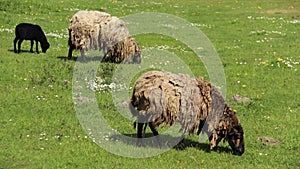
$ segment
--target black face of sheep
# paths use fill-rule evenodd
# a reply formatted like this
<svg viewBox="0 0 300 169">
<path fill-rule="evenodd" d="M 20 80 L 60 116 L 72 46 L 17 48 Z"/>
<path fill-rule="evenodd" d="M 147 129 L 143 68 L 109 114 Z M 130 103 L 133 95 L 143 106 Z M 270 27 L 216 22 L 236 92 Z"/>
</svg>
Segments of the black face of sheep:
<svg viewBox="0 0 300 169">
<path fill-rule="evenodd" d="M 36 46 L 36 53 L 39 53 L 38 48 L 38 42 L 42 43 L 41 44 L 42 52 L 45 53 L 50 46 L 45 35 L 43 31 L 39 25 L 35 25 L 27 23 L 20 23 L 22 24 L 18 24 L 15 29 L 15 36 L 16 36 L 14 40 L 14 52 L 16 53 L 20 53 L 21 49 L 21 45 L 24 40 L 29 40 L 31 41 L 31 45 L 30 52 L 33 52 L 33 46 L 35 40 Z M 18 41 L 18 50 L 16 49 L 16 45 Z"/>
<path fill-rule="evenodd" d="M 228 129 L 227 138 L 226 138 L 229 144 L 232 149 L 232 153 L 235 155 L 242 155 L 244 152 L 244 133 L 243 129 L 236 116 L 234 111 L 232 109 L 228 108 L 227 107 L 226 111 L 229 112 L 229 118 L 231 123 L 229 123 L 230 125 L 226 128 Z"/>
<path fill-rule="evenodd" d="M 140 51 L 136 51 L 134 54 L 133 59 L 133 63 L 137 63 L 137 64 L 141 63 L 141 52 Z"/>
<path fill-rule="evenodd" d="M 46 43 L 41 44 L 42 52 L 45 53 L 47 53 L 45 52 L 49 49 L 50 45 L 47 41 Z"/>
<path fill-rule="evenodd" d="M 238 125 L 240 126 L 233 126 L 232 130 L 228 133 L 227 139 L 229 144 L 232 149 L 232 153 L 235 155 L 242 155 L 244 152 L 244 134 L 242 126 Z"/>
</svg>

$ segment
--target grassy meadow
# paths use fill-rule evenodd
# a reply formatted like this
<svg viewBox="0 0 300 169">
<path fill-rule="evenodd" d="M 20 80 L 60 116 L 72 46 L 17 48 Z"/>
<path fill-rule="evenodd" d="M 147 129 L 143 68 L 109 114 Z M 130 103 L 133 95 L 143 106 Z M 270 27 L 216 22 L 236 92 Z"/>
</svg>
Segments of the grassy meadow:
<svg viewBox="0 0 300 169">
<path fill-rule="evenodd" d="M 135 1 L 121 0 L 98 1 L 62 0 L 2 0 L 0 4 L 0 168 L 158 168 L 264 168 L 300 168 L 300 162 L 300 89 L 300 2 L 296 0 L 277 0 L 273 1 L 215 0 L 209 1 L 199 0 Z M 241 156 L 234 156 L 229 152 L 230 148 L 227 142 L 221 142 L 219 151 L 213 152 L 208 152 L 209 144 L 207 140 L 204 144 L 197 144 L 198 136 L 188 136 L 185 142 L 187 147 L 183 150 L 172 149 L 156 156 L 139 159 L 119 156 L 109 152 L 97 145 L 90 136 L 82 127 L 77 117 L 74 106 L 73 93 L 73 77 L 76 61 L 67 59 L 68 49 L 68 30 L 69 20 L 77 10 L 95 10 L 104 11 L 118 17 L 145 12 L 157 12 L 171 14 L 186 20 L 202 31 L 209 39 L 218 53 L 225 71 L 227 92 L 226 99 L 229 105 L 236 111 L 245 133 L 245 153 Z M 92 84 L 101 83 L 100 88 L 95 90 L 97 104 L 106 119 L 113 128 L 123 134 L 135 137 L 136 130 L 132 127 L 132 121 L 127 119 L 120 115 L 113 102 L 110 86 L 114 71 L 118 65 L 107 63 L 100 63 L 96 75 L 101 79 Z M 142 49 L 160 49 L 169 51 L 179 57 L 191 70 L 197 76 L 202 76 L 209 81 L 206 70 L 201 61 L 187 46 L 174 38 L 153 34 L 135 35 L 134 37 Z M 13 51 L 14 27 L 20 22 L 38 23 L 43 29 L 51 46 L 46 54 L 29 53 L 30 41 L 24 41 L 22 45 L 22 53 L 16 55 Z M 230 99 L 235 93 L 252 99 L 250 104 L 235 103 Z M 260 137 L 269 137 L 280 140 L 281 144 L 276 146 L 264 144 L 256 139 Z M 139 154 L 138 149 L 120 149 L 120 151 L 134 151 Z M 74 52 L 74 56 L 79 56 L 79 52 Z M 95 59 L 94 63 L 100 62 Z"/>
</svg>

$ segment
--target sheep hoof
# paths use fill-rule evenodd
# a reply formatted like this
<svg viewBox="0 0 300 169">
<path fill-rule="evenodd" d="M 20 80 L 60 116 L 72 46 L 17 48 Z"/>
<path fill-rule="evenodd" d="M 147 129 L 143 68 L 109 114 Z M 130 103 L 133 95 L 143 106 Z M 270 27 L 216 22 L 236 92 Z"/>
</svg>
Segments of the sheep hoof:
<svg viewBox="0 0 300 169">
<path fill-rule="evenodd" d="M 184 143 L 183 142 L 181 142 L 179 143 L 174 147 L 178 150 L 184 150 L 186 148 Z"/>
<path fill-rule="evenodd" d="M 218 150 L 218 146 L 214 146 L 216 147 L 212 147 L 211 146 L 210 151 L 217 151 Z"/>
</svg>

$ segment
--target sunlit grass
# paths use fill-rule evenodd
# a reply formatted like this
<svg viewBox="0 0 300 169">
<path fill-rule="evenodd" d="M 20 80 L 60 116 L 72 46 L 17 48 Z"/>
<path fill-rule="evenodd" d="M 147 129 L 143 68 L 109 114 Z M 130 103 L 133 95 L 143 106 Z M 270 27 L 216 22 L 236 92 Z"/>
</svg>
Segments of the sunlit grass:
<svg viewBox="0 0 300 169">
<path fill-rule="evenodd" d="M 295 1 L 270 2 L 254 1 L 121 1 L 88 1 L 84 2 L 77 0 L 43 1 L 31 0 L 11 1 L 5 0 L 0 4 L 0 93 L 0 168 L 252 168 L 296 168 L 300 166 L 299 159 L 300 144 L 299 137 L 300 89 L 300 65 L 299 2 Z M 184 150 L 173 149 L 157 156 L 144 159 L 132 159 L 111 154 L 95 144 L 88 133 L 84 131 L 77 118 L 73 100 L 72 82 L 75 60 L 65 60 L 69 49 L 67 44 L 69 19 L 79 9 L 99 10 L 107 12 L 119 17 L 141 12 L 159 12 L 173 14 L 188 21 L 201 30 L 207 35 L 218 52 L 225 70 L 227 95 L 226 99 L 231 107 L 235 109 L 245 131 L 246 149 L 244 156 L 236 157 L 223 149 L 230 148 L 227 143 L 219 143 L 222 148 L 219 152 L 205 152 L 209 146 L 207 142 L 200 148 L 192 144 Z M 87 81 L 85 87 L 96 92 L 97 103 L 110 125 L 123 134 L 135 136 L 136 132 L 132 125 L 132 120 L 126 119 L 119 114 L 112 100 L 112 90 L 124 90 L 130 94 L 132 88 L 124 88 L 123 84 L 115 85 L 111 76 L 116 67 L 111 64 L 102 63 L 99 67 L 96 81 Z M 174 54 L 190 67 L 191 71 L 197 76 L 202 76 L 209 81 L 206 70 L 201 61 L 187 46 L 172 38 L 159 35 L 135 35 L 136 40 L 144 50 L 158 49 L 165 50 Z M 29 54 L 30 42 L 25 40 L 22 45 L 22 54 L 13 54 L 14 26 L 21 22 L 29 22 L 39 24 L 44 30 L 51 45 L 46 54 Z M 276 146 L 264 145 L 256 139 L 265 136 L 272 137 L 282 141 L 282 145 Z M 232 102 L 230 98 L 235 94 L 239 94 L 252 100 L 251 104 L 240 104 Z M 150 70 L 161 64 L 172 65 L 167 59 L 160 62 L 155 60 Z M 188 136 L 186 143 L 197 142 L 198 136 Z M 80 52 L 74 52 L 74 56 L 78 56 Z"/>
</svg>

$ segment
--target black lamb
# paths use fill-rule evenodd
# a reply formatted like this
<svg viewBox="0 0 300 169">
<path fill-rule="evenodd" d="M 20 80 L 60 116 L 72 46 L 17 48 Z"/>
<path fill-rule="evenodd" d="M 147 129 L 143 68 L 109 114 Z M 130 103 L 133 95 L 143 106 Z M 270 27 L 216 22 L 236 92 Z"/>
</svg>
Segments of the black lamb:
<svg viewBox="0 0 300 169">
<path fill-rule="evenodd" d="M 43 54 L 44 53 L 46 53 L 46 51 L 50 46 L 45 35 L 43 31 L 39 25 L 35 25 L 27 23 L 21 23 L 17 25 L 15 29 L 15 34 L 16 36 L 14 40 L 14 52 L 16 53 L 20 53 L 21 49 L 21 44 L 23 41 L 24 40 L 29 40 L 31 41 L 31 45 L 30 52 L 33 52 L 33 48 L 34 40 L 36 43 L 36 53 L 40 54 L 39 53 L 38 48 L 38 42 L 40 42 Z M 16 48 L 16 44 L 18 41 L 18 51 Z"/>
</svg>

